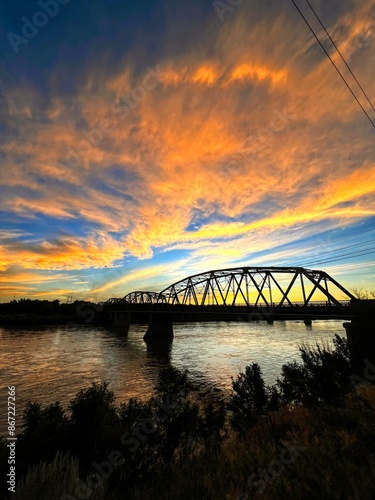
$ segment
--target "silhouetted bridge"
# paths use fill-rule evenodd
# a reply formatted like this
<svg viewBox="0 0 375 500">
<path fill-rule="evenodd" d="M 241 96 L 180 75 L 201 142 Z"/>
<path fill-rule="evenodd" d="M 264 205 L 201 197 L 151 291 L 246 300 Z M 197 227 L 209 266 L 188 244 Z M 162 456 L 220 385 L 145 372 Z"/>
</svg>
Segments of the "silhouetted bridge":
<svg viewBox="0 0 375 500">
<path fill-rule="evenodd" d="M 248 321 L 265 319 L 269 322 L 276 320 L 303 320 L 307 324 L 316 319 L 351 319 L 355 317 L 352 306 L 356 298 L 338 282 L 322 270 L 312 270 L 299 267 L 239 267 L 227 269 L 210 271 L 190 276 L 171 285 L 159 292 L 151 291 L 134 291 L 121 298 L 112 298 L 103 303 L 105 311 L 111 314 L 114 322 L 128 324 L 134 321 L 139 322 L 139 318 L 149 319 L 149 328 L 145 338 L 152 336 L 173 336 L 173 321 L 236 320 Z"/>
<path fill-rule="evenodd" d="M 323 270 L 312 270 L 299 267 L 238 267 L 227 269 L 210 271 L 190 276 L 171 285 L 159 292 L 151 291 L 134 291 L 121 298 L 112 298 L 102 303 L 105 314 L 110 316 L 113 323 L 119 325 L 127 332 L 131 323 L 148 322 L 148 329 L 143 339 L 149 340 L 173 337 L 173 321 L 252 321 L 265 320 L 272 324 L 274 320 L 302 320 L 307 324 L 319 319 L 345 319 L 351 322 L 344 323 L 351 355 L 353 372 L 366 379 L 371 361 L 375 374 L 375 300 L 359 300 Z"/>
</svg>

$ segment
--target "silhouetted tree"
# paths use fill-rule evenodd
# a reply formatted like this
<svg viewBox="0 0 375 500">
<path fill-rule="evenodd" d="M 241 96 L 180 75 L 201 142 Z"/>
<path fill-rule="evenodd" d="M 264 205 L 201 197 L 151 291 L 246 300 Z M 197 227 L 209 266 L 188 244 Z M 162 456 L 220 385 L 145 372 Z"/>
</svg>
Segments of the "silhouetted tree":
<svg viewBox="0 0 375 500">
<path fill-rule="evenodd" d="M 256 363 L 253 363 L 245 368 L 245 373 L 240 373 L 235 381 L 232 377 L 233 392 L 229 401 L 228 407 L 232 412 L 231 425 L 236 432 L 243 434 L 247 432 L 253 425 L 257 423 L 260 417 L 270 411 L 276 409 L 279 405 L 279 395 L 275 387 L 271 387 L 265 384 L 260 366 Z"/>
<path fill-rule="evenodd" d="M 293 362 L 283 365 L 281 378 L 277 381 L 284 403 L 294 403 L 313 404 L 324 401 L 328 402 L 336 398 L 344 395 L 350 388 L 350 376 L 352 373 L 349 350 L 347 340 L 336 334 L 333 342 L 334 346 L 333 348 L 317 345 L 315 347 L 307 346 L 301 346 L 300 351 L 302 363 Z"/>
</svg>

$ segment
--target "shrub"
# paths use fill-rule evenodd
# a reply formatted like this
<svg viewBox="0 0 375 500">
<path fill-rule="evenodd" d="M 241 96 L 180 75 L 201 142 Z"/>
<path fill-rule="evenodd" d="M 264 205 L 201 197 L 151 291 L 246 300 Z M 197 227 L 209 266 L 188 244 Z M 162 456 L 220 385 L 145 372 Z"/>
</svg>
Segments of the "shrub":
<svg viewBox="0 0 375 500">
<path fill-rule="evenodd" d="M 68 437 L 69 427 L 69 423 L 63 409 L 58 402 L 56 402 L 42 409 L 40 403 L 28 403 L 23 414 L 23 430 L 18 437 L 17 445 L 19 460 L 17 464 L 17 469 L 20 474 L 26 473 L 27 468 L 43 460 L 52 461 L 58 449 L 63 452 L 68 451 L 69 447 Z"/>
<path fill-rule="evenodd" d="M 114 404 L 115 397 L 113 391 L 108 390 L 108 383 L 104 381 L 100 383 L 93 382 L 91 387 L 80 391 L 70 403 L 69 408 L 72 412 L 69 420 L 71 428 L 71 442 L 73 452 L 80 458 L 80 462 L 82 466 L 89 465 L 93 460 L 100 459 L 104 456 L 111 445 L 117 445 L 119 429 L 119 419 L 117 410 Z"/>
<path fill-rule="evenodd" d="M 245 373 L 240 373 L 235 381 L 232 377 L 233 392 L 229 401 L 228 407 L 232 412 L 231 424 L 234 430 L 241 434 L 245 433 L 259 420 L 260 416 L 265 414 L 269 411 L 277 408 L 279 404 L 279 396 L 276 389 L 265 385 L 260 367 L 256 362 L 245 368 Z"/>
<path fill-rule="evenodd" d="M 194 387 L 188 379 L 188 371 L 186 370 L 183 372 L 172 366 L 167 366 L 169 367 L 163 368 L 159 371 L 158 381 L 155 387 L 156 392 L 162 399 L 169 400 L 173 400 L 174 404 L 178 405 L 180 401 L 184 401 L 192 389 Z"/>
<path fill-rule="evenodd" d="M 317 345 L 313 347 L 305 345 L 300 348 L 300 354 L 302 359 L 302 363 L 293 362 L 283 365 L 281 379 L 278 379 L 277 384 L 285 403 L 293 403 L 312 404 L 322 402 L 329 402 L 344 395 L 350 388 L 349 382 L 351 373 L 351 368 L 349 351 L 347 341 L 337 334 L 333 340 L 334 347 L 323 346 Z"/>
</svg>

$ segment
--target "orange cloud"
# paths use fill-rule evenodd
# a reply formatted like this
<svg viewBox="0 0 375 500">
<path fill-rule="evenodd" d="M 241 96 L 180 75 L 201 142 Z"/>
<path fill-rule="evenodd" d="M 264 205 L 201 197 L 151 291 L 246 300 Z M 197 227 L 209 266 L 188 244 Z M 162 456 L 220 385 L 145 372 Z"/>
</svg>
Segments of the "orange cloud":
<svg viewBox="0 0 375 500">
<path fill-rule="evenodd" d="M 286 83 L 288 74 L 286 69 L 275 71 L 272 70 L 263 66 L 244 63 L 239 65 L 235 67 L 231 73 L 230 78 L 230 82 L 238 80 L 257 80 L 261 81 L 269 78 L 274 85 L 281 83 Z"/>
<path fill-rule="evenodd" d="M 15 245 L 5 241 L 0 250 L 0 271 L 6 271 L 14 263 L 29 269 L 78 270 L 108 266 L 130 254 L 140 259 L 152 259 L 155 249 L 190 249 L 191 255 L 188 265 L 204 268 L 209 262 L 218 267 L 232 258 L 245 259 L 252 251 L 265 249 L 289 240 L 292 229 L 314 221 L 325 221 L 328 227 L 334 221 L 337 226 L 375 214 L 375 203 L 371 195 L 375 192 L 373 134 L 361 112 L 324 57 L 316 56 L 303 24 L 295 26 L 284 14 L 273 20 L 259 19 L 256 23 L 246 15 L 227 20 L 216 32 L 207 33 L 207 52 L 202 52 L 193 47 L 178 58 L 160 58 L 160 82 L 152 89 L 132 94 L 144 81 L 148 70 L 135 72 L 131 55 L 124 60 L 120 71 L 105 75 L 92 68 L 75 96 L 55 96 L 46 104 L 34 89 L 16 87 L 4 95 L 9 107 L 8 124 L 18 131 L 17 140 L 10 136 L 0 147 L 5 162 L 0 177 L 5 194 L 2 198 L 2 209 L 21 218 L 35 218 L 42 214 L 59 220 L 82 221 L 91 227 L 86 238 L 82 235 L 48 238 Z M 357 55 L 366 88 L 371 88 L 374 74 L 374 51 L 367 49 Z M 365 9 L 360 9 L 353 20 L 352 35 L 364 28 Z M 109 286 L 131 285 L 147 275 L 142 274 L 133 282 L 124 280 Z M 352 12 L 337 21 L 348 25 Z M 96 291 L 103 294 L 111 289 L 105 284 Z M 197 230 L 187 230 L 196 221 Z M 277 232 L 282 227 L 286 236 Z"/>
<path fill-rule="evenodd" d="M 219 75 L 216 69 L 212 66 L 202 66 L 197 69 L 195 73 L 192 77 L 192 81 L 195 83 L 202 83 L 210 85 L 214 84 L 217 80 Z"/>
</svg>

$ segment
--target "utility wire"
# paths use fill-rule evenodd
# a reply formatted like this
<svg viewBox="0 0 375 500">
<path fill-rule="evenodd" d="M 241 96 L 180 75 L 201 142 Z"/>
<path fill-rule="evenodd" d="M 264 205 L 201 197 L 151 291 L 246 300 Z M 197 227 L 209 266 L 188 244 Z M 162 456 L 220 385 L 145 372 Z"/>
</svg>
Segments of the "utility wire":
<svg viewBox="0 0 375 500">
<path fill-rule="evenodd" d="M 370 239 L 372 240 L 367 240 L 363 242 L 358 243 L 342 247 L 335 250 L 324 251 L 324 254 L 335 253 L 339 252 L 342 250 L 355 247 L 364 245 L 370 243 L 374 244 L 374 239 Z M 368 248 L 364 248 L 360 250 L 365 250 Z"/>
<path fill-rule="evenodd" d="M 332 263 L 344 260 L 348 260 L 352 258 L 368 255 L 375 253 L 375 248 L 374 250 L 365 252 L 352 253 L 346 254 L 340 257 L 337 257 L 325 260 L 317 261 L 309 265 L 319 265 L 323 264 Z M 308 265 L 310 264 L 304 264 L 304 266 Z"/>
<path fill-rule="evenodd" d="M 353 255 L 358 255 L 363 253 L 370 252 L 370 253 L 375 252 L 375 247 L 373 246 L 369 246 L 366 248 L 361 248 L 357 250 L 351 251 L 337 255 L 333 255 L 326 257 L 323 255 L 314 260 L 308 261 L 309 262 L 319 262 L 329 260 L 334 260 L 343 257 Z"/>
<path fill-rule="evenodd" d="M 291 0 L 303 19 L 316 39 L 323 50 L 327 56 L 345 84 L 351 93 L 374 128 L 375 128 L 375 123 L 368 114 L 355 94 L 336 65 L 327 51 L 315 33 L 312 27 L 294 0 Z"/>
<path fill-rule="evenodd" d="M 364 252 L 371 251 L 368 253 L 373 253 L 373 248 L 374 240 L 372 239 L 338 248 L 336 250 L 332 250 L 324 251 L 324 255 L 322 257 L 315 259 L 308 259 L 302 260 L 303 266 L 309 266 L 318 264 L 324 261 L 332 261 L 339 260 L 343 257 L 348 255 L 355 256 L 359 256 Z M 349 253 L 341 254 L 342 250 L 346 250 L 355 247 L 359 247 L 356 249 Z M 328 255 L 327 254 L 335 254 L 336 253 L 339 255 Z M 326 254 L 327 259 L 325 258 Z"/>
<path fill-rule="evenodd" d="M 331 42 L 335 48 L 339 55 L 343 61 L 359 87 L 369 103 L 373 110 L 375 111 L 375 107 L 374 106 L 361 85 L 353 72 L 346 61 L 341 52 L 332 38 L 323 24 L 321 20 L 311 4 L 309 0 L 306 0 L 307 3 L 320 24 Z"/>
<path fill-rule="evenodd" d="M 319 265 L 324 260 L 328 260 L 334 262 L 337 260 L 347 260 L 352 257 L 344 257 L 345 255 L 358 256 L 362 256 L 355 254 L 348 254 L 328 255 L 326 259 L 324 258 L 328 254 L 334 254 L 350 248 L 366 246 L 365 247 L 356 249 L 355 252 L 366 252 L 372 248 L 367 245 L 375 242 L 375 240 L 371 239 L 342 247 L 340 247 L 335 250 L 324 250 L 324 255 L 320 256 L 315 259 L 308 258 L 310 257 L 297 254 L 295 257 L 295 261 L 300 257 L 299 265 L 303 267 L 309 267 Z M 348 231 L 349 234 L 345 236 L 345 239 L 356 237 L 374 231 L 375 225 L 373 221 L 359 225 Z M 289 264 L 289 261 L 282 261 L 279 265 Z M 330 246 L 335 242 L 331 242 L 328 246 Z M 373 253 L 371 250 L 369 253 Z"/>
<path fill-rule="evenodd" d="M 371 247 L 367 246 L 366 248 L 360 248 L 357 250 L 346 253 L 336 255 L 336 256 L 332 255 L 325 258 L 325 256 L 312 260 L 308 260 L 304 262 L 304 265 L 314 265 L 327 261 L 332 261 L 339 260 L 343 257 L 350 256 L 359 256 L 364 255 L 368 252 L 369 253 L 373 253 L 375 252 L 375 248 L 370 246 Z"/>
<path fill-rule="evenodd" d="M 374 239 L 364 241 L 338 248 L 335 250 L 324 251 L 323 255 L 314 259 L 304 258 L 298 263 L 303 267 L 309 267 L 316 266 L 327 263 L 332 263 L 343 260 L 348 260 L 355 257 L 359 257 L 375 253 L 375 249 L 371 245 L 375 240 Z M 355 228 L 357 234 L 350 234 L 350 237 L 357 236 L 372 231 L 373 223 L 371 223 L 364 226 Z M 356 249 L 348 253 L 342 253 L 342 251 L 352 248 Z M 365 231 L 358 233 L 358 229 L 365 229 Z"/>
<path fill-rule="evenodd" d="M 346 240 L 350 238 L 357 237 L 361 235 L 365 234 L 374 230 L 375 226 L 373 222 L 356 227 L 350 231 L 348 231 L 349 233 L 345 238 Z M 348 248 L 359 247 L 363 245 L 367 245 L 375 242 L 374 238 L 369 240 L 367 240 L 335 249 L 329 250 L 324 250 L 324 255 L 329 254 L 335 253 L 339 252 Z M 333 242 L 327 244 L 327 246 L 331 246 L 335 243 L 337 244 L 337 240 L 336 242 L 331 241 Z M 307 257 L 306 262 L 315 262 Z M 356 251 L 362 250 L 366 250 L 368 248 L 362 248 Z"/>
</svg>

